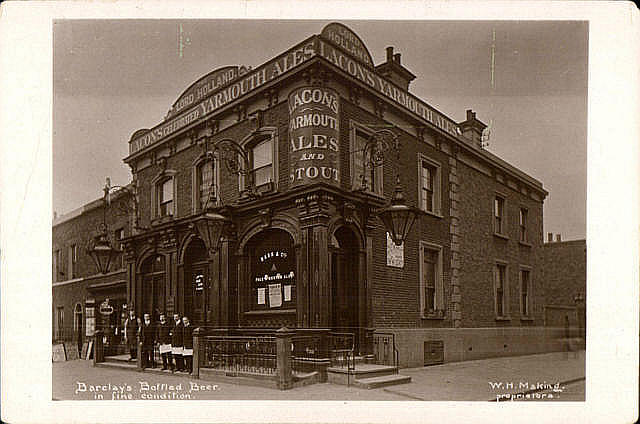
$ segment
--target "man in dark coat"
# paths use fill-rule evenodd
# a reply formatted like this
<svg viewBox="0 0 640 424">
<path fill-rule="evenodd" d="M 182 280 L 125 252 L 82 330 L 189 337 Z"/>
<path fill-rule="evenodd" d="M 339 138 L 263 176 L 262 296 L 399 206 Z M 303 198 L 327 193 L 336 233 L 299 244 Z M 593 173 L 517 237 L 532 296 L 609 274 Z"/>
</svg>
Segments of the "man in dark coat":
<svg viewBox="0 0 640 424">
<path fill-rule="evenodd" d="M 138 336 L 139 336 L 142 323 L 141 323 L 140 319 L 135 316 L 135 311 L 131 309 L 129 318 L 125 321 L 124 328 L 124 332 L 125 342 L 128 346 L 130 354 L 130 360 L 135 360 L 137 357 L 137 350 Z"/>
<path fill-rule="evenodd" d="M 185 371 L 190 374 L 192 373 L 193 359 L 193 327 L 190 323 L 188 317 L 184 316 L 183 319 L 183 342 L 184 346 L 183 351 L 183 358 L 185 362 Z"/>
<path fill-rule="evenodd" d="M 142 352 L 142 367 L 145 368 L 150 367 L 155 369 L 154 352 L 155 338 L 156 332 L 154 324 L 151 321 L 150 314 L 144 314 L 144 322 L 142 326 L 141 332 Z"/>
<path fill-rule="evenodd" d="M 171 331 L 171 337 L 172 355 L 175 361 L 173 371 L 183 372 L 184 367 L 182 354 L 183 352 L 183 326 L 180 317 L 180 315 L 176 313 L 174 316 L 174 325 Z"/>
<path fill-rule="evenodd" d="M 172 368 L 171 347 L 171 333 L 172 325 L 167 321 L 164 313 L 160 313 L 160 322 L 157 327 L 156 339 L 159 344 L 159 349 L 162 360 L 163 365 L 161 370 L 166 370 Z"/>
</svg>

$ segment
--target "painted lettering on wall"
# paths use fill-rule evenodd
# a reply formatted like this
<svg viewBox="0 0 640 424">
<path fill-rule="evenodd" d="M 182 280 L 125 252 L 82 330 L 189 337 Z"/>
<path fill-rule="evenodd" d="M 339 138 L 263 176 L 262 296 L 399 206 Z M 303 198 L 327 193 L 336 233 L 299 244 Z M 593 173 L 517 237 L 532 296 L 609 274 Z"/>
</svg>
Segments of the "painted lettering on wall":
<svg viewBox="0 0 640 424">
<path fill-rule="evenodd" d="M 369 86 L 423 119 L 429 122 L 436 127 L 456 137 L 461 134 L 457 124 L 413 95 L 401 89 L 376 73 L 375 71 L 321 39 L 319 42 L 319 55 L 349 74 L 353 77 L 361 81 Z"/>
<path fill-rule="evenodd" d="M 338 117 L 339 111 L 339 96 L 334 90 L 322 87 L 301 87 L 290 93 L 288 101 L 289 109 L 289 158 L 291 166 L 290 182 L 292 187 L 321 181 L 335 185 L 339 185 L 339 170 L 340 166 Z"/>
<path fill-rule="evenodd" d="M 147 132 L 131 140 L 129 146 L 129 153 L 132 154 L 154 144 L 164 138 L 169 136 L 199 119 L 204 118 L 239 98 L 287 72 L 299 66 L 310 59 L 315 55 L 314 39 L 310 39 L 256 69 L 241 76 L 225 86 L 215 89 L 207 90 L 206 97 L 189 108 L 184 109 L 184 112 L 166 121 Z"/>
</svg>

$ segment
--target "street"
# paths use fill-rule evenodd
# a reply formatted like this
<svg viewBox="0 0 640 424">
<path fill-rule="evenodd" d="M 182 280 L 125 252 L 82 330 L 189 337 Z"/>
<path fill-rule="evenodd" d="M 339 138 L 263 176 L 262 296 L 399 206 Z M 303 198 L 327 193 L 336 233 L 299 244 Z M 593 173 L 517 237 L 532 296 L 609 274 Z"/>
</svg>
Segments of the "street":
<svg viewBox="0 0 640 424">
<path fill-rule="evenodd" d="M 249 386 L 220 381 L 197 380 L 185 375 L 163 375 L 111 368 L 93 367 L 90 361 L 81 360 L 53 363 L 53 399 L 60 400 L 226 400 L 333 400 L 366 401 L 454 400 L 499 401 L 513 400 L 554 401 L 585 401 L 585 355 L 584 350 L 567 354 L 561 352 L 513 357 L 495 358 L 400 370 L 400 374 L 412 377 L 411 383 L 369 390 L 329 383 L 315 384 L 283 391 L 270 388 Z"/>
</svg>

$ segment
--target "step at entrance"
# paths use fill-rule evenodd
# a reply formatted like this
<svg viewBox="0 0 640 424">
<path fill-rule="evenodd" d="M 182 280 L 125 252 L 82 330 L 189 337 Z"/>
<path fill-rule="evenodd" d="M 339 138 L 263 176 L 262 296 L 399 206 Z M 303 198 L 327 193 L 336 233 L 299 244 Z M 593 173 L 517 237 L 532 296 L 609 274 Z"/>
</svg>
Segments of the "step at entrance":
<svg viewBox="0 0 640 424">
<path fill-rule="evenodd" d="M 372 364 L 356 363 L 355 368 L 349 369 L 345 367 L 331 367 L 327 369 L 327 378 L 328 382 L 336 384 L 348 385 L 352 384 L 365 389 L 371 389 L 386 386 L 407 383 L 411 381 L 411 377 L 398 374 L 398 368 L 393 366 Z"/>
<path fill-rule="evenodd" d="M 353 382 L 354 386 L 359 387 L 365 389 L 372 389 L 389 386 L 401 384 L 405 384 L 411 382 L 411 377 L 398 374 L 394 374 L 392 375 L 388 375 L 376 377 L 366 378 L 357 379 Z"/>
</svg>

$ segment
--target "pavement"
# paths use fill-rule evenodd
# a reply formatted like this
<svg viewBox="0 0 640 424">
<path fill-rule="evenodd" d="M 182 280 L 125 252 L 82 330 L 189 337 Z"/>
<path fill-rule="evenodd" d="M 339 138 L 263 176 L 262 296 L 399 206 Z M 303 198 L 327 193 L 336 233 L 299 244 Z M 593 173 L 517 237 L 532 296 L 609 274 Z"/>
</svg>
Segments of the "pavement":
<svg viewBox="0 0 640 424">
<path fill-rule="evenodd" d="M 224 382 L 198 380 L 186 375 L 164 375 L 92 366 L 91 361 L 79 360 L 53 363 L 53 400 L 132 399 L 263 400 L 294 400 L 409 401 L 413 400 L 460 401 L 524 401 L 528 400 L 545 401 L 583 401 L 585 390 L 585 351 L 576 352 L 561 352 L 513 357 L 508 357 L 460 362 L 419 368 L 401 369 L 400 374 L 413 377 L 411 383 L 383 388 L 368 390 L 328 383 L 315 384 L 284 391 L 265 387 L 256 387 Z"/>
</svg>

